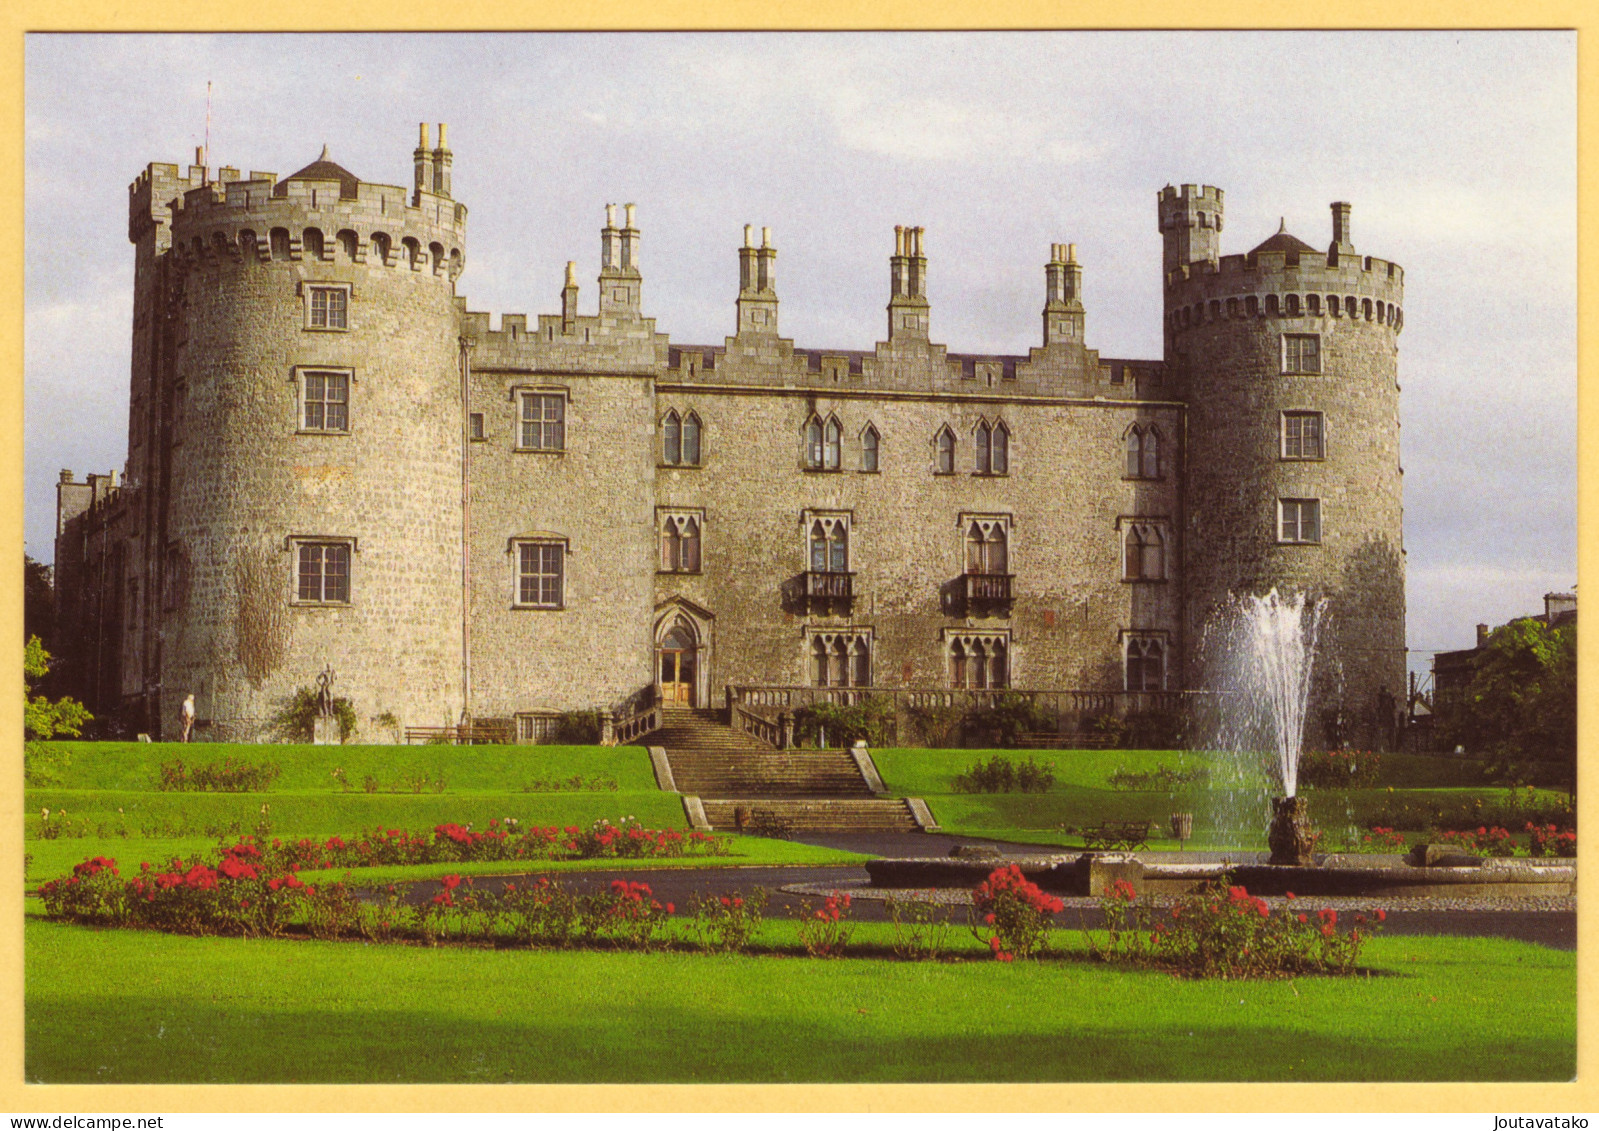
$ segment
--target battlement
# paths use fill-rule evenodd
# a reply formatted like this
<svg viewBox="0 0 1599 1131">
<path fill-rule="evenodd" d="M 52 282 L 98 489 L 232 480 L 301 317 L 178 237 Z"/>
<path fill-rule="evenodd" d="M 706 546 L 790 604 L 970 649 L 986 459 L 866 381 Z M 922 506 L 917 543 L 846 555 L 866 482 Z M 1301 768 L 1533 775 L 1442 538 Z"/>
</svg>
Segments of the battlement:
<svg viewBox="0 0 1599 1131">
<path fill-rule="evenodd" d="M 1357 318 L 1390 326 L 1397 333 L 1403 324 L 1403 269 L 1397 264 L 1375 257 L 1345 257 L 1330 263 L 1331 257 L 1320 252 L 1277 252 L 1225 256 L 1217 263 L 1198 262 L 1174 270 L 1166 280 L 1166 315 L 1168 326 L 1176 331 L 1205 322 L 1262 317 L 1314 317 Z"/>
<path fill-rule="evenodd" d="M 1175 218 L 1205 211 L 1220 213 L 1224 207 L 1224 190 L 1213 186 L 1186 184 L 1179 187 L 1168 185 L 1159 191 L 1158 198 L 1163 230 L 1168 216 Z"/>
<path fill-rule="evenodd" d="M 1373 256 L 1358 256 L 1350 240 L 1350 205 L 1345 202 L 1332 203 L 1333 240 L 1324 253 L 1290 235 L 1285 227 L 1248 253 L 1167 261 L 1165 279 L 1167 326 L 1175 332 L 1205 322 L 1257 317 L 1346 317 L 1372 321 L 1398 329 L 1402 326 L 1404 270 L 1398 264 Z M 1162 224 L 1168 195 L 1169 188 L 1162 193 Z"/>
<path fill-rule="evenodd" d="M 413 205 L 411 192 L 399 186 L 359 182 L 353 196 L 339 179 L 297 178 L 280 183 L 272 173 L 252 173 L 249 180 L 212 181 L 185 188 L 169 208 L 172 248 L 182 261 L 189 263 L 299 261 L 374 263 L 455 279 L 464 268 L 465 205 L 427 192 Z"/>
<path fill-rule="evenodd" d="M 185 175 L 176 164 L 150 163 L 129 186 L 129 241 L 137 243 L 155 227 L 170 224 L 172 201 L 187 191 L 206 183 L 206 169 L 199 164 L 189 166 Z"/>
<path fill-rule="evenodd" d="M 1224 192 L 1215 186 L 1187 184 L 1177 188 L 1167 184 L 1158 195 L 1158 225 L 1163 237 L 1163 265 L 1167 273 L 1193 262 L 1214 262 L 1219 252 L 1219 234 L 1223 228 L 1224 210 Z"/>
</svg>

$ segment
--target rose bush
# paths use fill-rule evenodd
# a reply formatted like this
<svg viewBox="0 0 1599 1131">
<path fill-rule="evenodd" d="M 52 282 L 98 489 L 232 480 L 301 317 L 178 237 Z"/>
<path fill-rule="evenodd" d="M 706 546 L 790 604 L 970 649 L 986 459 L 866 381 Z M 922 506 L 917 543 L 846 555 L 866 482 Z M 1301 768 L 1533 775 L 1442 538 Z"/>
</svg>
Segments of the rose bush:
<svg viewBox="0 0 1599 1131">
<path fill-rule="evenodd" d="M 1016 956 L 1028 957 L 1042 951 L 1046 946 L 1053 915 L 1063 909 L 1063 901 L 1046 893 L 1026 879 L 1019 866 L 1013 864 L 995 870 L 973 893 L 973 933 L 988 946 L 997 960 L 1010 963 Z"/>
<path fill-rule="evenodd" d="M 799 941 L 811 957 L 840 957 L 855 927 L 848 920 L 852 899 L 848 893 L 828 895 L 820 908 L 815 908 L 807 901 L 802 903 L 798 926 Z"/>
<path fill-rule="evenodd" d="M 1105 943 L 1090 939 L 1095 955 L 1103 960 L 1155 966 L 1190 976 L 1218 978 L 1278 977 L 1300 974 L 1353 972 L 1362 946 L 1387 916 L 1383 909 L 1351 914 L 1347 932 L 1338 928 L 1339 913 L 1331 908 L 1301 911 L 1292 893 L 1277 911 L 1241 886 L 1212 883 L 1184 898 L 1163 916 L 1150 906 L 1137 904 L 1131 885 L 1107 888 L 1101 902 L 1107 925 Z"/>
</svg>

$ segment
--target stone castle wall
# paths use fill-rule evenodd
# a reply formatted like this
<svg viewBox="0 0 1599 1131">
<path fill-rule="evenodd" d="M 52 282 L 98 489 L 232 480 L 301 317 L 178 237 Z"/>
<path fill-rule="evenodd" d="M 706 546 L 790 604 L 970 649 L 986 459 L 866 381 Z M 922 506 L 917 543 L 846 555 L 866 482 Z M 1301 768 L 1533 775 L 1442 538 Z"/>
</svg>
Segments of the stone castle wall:
<svg viewBox="0 0 1599 1131">
<path fill-rule="evenodd" d="M 1386 262 L 1353 254 L 1347 205 L 1334 205 L 1334 242 L 1327 252 L 1294 249 L 1278 236 L 1252 254 L 1198 259 L 1168 272 L 1166 296 L 1168 355 L 1188 406 L 1188 632 L 1196 642 L 1229 595 L 1295 589 L 1328 599 L 1317 697 L 1320 711 L 1343 710 L 1350 740 L 1375 741 L 1373 709 L 1381 692 L 1403 701 L 1405 690 L 1404 583 L 1396 337 L 1402 324 L 1402 270 Z M 1320 513 L 1319 539 L 1310 545 L 1283 541 L 1279 525 L 1281 500 L 1317 500 Z M 1284 439 L 1284 413 L 1320 413 L 1323 450 L 1319 458 L 1291 458 Z M 1317 372 L 1293 373 L 1285 335 L 1314 335 L 1319 343 Z M 1190 683 L 1202 679 L 1203 650 L 1190 649 Z M 1162 212 L 1177 202 L 1177 190 L 1167 190 Z M 1214 255 L 1214 245 L 1195 243 L 1195 254 Z M 1219 210 L 1220 195 L 1196 197 Z"/>
<path fill-rule="evenodd" d="M 163 564 L 174 574 L 165 601 L 161 717 L 170 718 L 189 691 L 217 736 L 253 734 L 298 687 L 311 687 L 325 663 L 337 671 L 335 691 L 356 703 L 363 729 L 382 734 L 376 715 L 438 725 L 456 721 L 462 706 L 460 454 L 461 381 L 453 279 L 460 266 L 461 210 L 450 200 L 424 199 L 413 209 L 397 186 L 362 185 L 356 199 L 342 199 L 339 181 L 287 182 L 283 197 L 264 179 L 190 189 L 172 218 L 173 253 L 180 279 L 170 373 L 172 415 Z M 302 601 L 295 586 L 299 539 L 343 544 L 351 549 L 349 603 Z M 304 427 L 302 388 L 307 372 L 340 374 L 348 379 L 347 429 L 317 432 Z M 346 328 L 313 328 L 308 289 L 316 285 L 347 291 Z"/>
<path fill-rule="evenodd" d="M 1293 584 L 1330 598 L 1337 682 L 1321 698 L 1367 710 L 1379 690 L 1402 693 L 1404 654 L 1396 336 L 1402 324 L 1402 271 L 1353 252 L 1346 205 L 1334 205 L 1334 243 L 1324 255 L 1282 233 L 1247 255 L 1221 256 L 1222 192 L 1197 185 L 1163 191 L 1166 357 L 1139 361 L 1103 358 L 1084 343 L 1083 270 L 1068 244 L 1053 245 L 1044 272 L 1043 341 L 1024 356 L 961 355 L 932 340 L 921 229 L 896 231 L 886 339 L 867 349 L 804 349 L 779 336 L 776 255 L 768 234 L 738 250 L 737 334 L 718 346 L 674 345 L 643 312 L 644 268 L 633 208 L 606 210 L 596 314 L 582 314 L 571 265 L 556 314 L 491 316 L 469 311 L 454 289 L 465 262 L 465 207 L 449 197 L 449 153 L 422 140 L 413 189 L 365 183 L 324 159 L 289 178 L 153 164 L 130 189 L 130 236 L 137 247 L 129 478 L 112 505 L 79 513 L 82 492 L 63 487 L 62 577 L 89 577 L 79 526 L 117 527 L 115 578 L 87 607 L 117 610 L 121 694 L 146 696 L 157 729 L 190 691 L 213 737 L 257 737 L 273 709 L 330 663 L 368 738 L 386 738 L 385 713 L 403 726 L 636 704 L 659 674 L 658 642 L 676 624 L 697 641 L 696 701 L 717 704 L 727 684 L 811 684 L 814 637 L 844 632 L 869 640 L 874 687 L 949 687 L 952 633 L 1003 638 L 1012 687 L 1114 691 L 1125 686 L 1128 639 L 1161 642 L 1165 689 L 1197 685 L 1206 623 L 1230 593 Z M 808 521 L 840 517 L 849 527 L 849 600 L 808 597 Z M 298 541 L 348 544 L 353 562 L 349 602 L 301 602 L 295 585 Z M 977 518 L 1007 530 L 1010 586 L 1006 600 L 968 601 L 966 531 Z M 303 401 L 307 371 L 349 377 L 348 429 L 306 429 Z M 561 600 L 528 602 L 518 584 L 521 545 L 560 547 Z M 558 397 L 565 435 L 557 450 L 531 450 L 520 435 L 523 394 Z M 666 515 L 692 515 L 701 534 L 698 570 L 664 570 L 661 536 Z M 1284 459 L 1282 413 L 1321 412 L 1325 450 L 1319 460 Z M 1284 544 L 1276 510 L 1283 498 L 1319 500 L 1321 531 L 1313 544 Z M 701 423 L 699 465 L 671 464 L 661 446 L 668 411 Z M 1156 575 L 1130 579 L 1125 539 L 1134 523 L 1165 538 Z M 842 426 L 839 467 L 811 467 L 803 437 L 810 418 Z M 977 473 L 976 429 L 1003 423 L 1010 440 L 1005 474 Z M 1318 373 L 1284 373 L 1284 333 L 1319 335 Z M 310 287 L 347 294 L 347 327 L 310 326 Z M 1129 474 L 1128 435 L 1158 436 L 1159 474 Z M 936 436 L 947 427 L 956 440 L 953 474 L 939 469 Z M 878 469 L 863 467 L 868 425 L 878 439 Z"/>
</svg>

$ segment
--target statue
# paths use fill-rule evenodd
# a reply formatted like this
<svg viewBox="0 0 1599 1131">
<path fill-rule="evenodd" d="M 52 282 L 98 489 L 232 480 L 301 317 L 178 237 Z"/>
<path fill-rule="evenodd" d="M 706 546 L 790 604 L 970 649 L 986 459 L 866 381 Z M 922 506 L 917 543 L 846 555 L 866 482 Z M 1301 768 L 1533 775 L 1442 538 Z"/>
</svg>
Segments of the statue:
<svg viewBox="0 0 1599 1131">
<path fill-rule="evenodd" d="M 331 718 L 334 714 L 333 698 L 331 688 L 334 678 L 333 670 L 329 664 L 317 677 L 318 691 L 318 715 L 325 718 Z"/>
</svg>

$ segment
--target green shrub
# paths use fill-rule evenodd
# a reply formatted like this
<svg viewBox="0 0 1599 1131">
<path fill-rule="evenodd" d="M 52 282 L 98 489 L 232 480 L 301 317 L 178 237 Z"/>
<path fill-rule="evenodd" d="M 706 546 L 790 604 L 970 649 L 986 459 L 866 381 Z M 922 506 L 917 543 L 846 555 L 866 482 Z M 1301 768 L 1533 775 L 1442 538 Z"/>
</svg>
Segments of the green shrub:
<svg viewBox="0 0 1599 1131">
<path fill-rule="evenodd" d="M 992 733 L 997 743 L 1005 747 L 1015 747 L 1023 734 L 1031 733 L 1053 733 L 1057 728 L 1057 719 L 1053 712 L 1041 707 L 1029 696 L 1013 691 L 1008 691 L 1001 694 L 989 708 L 975 713 L 972 723 Z"/>
<path fill-rule="evenodd" d="M 953 781 L 954 791 L 965 793 L 1045 793 L 1055 783 L 1054 762 L 1039 764 L 1032 756 L 1018 766 L 1002 755 L 995 755 L 987 762 L 979 761 L 967 771 L 956 776 Z"/>
<path fill-rule="evenodd" d="M 61 776 L 71 765 L 70 753 L 65 749 L 34 741 L 25 743 L 24 757 L 25 785 L 48 787 L 62 785 Z"/>
<path fill-rule="evenodd" d="M 1119 767 L 1109 776 L 1108 780 L 1113 789 L 1135 791 L 1170 791 L 1182 785 L 1208 783 L 1210 775 L 1208 768 L 1198 767 L 1189 770 L 1175 769 L 1160 764 L 1154 771 L 1137 772 Z"/>
<path fill-rule="evenodd" d="M 1365 788 L 1376 784 L 1380 777 L 1382 760 L 1381 755 L 1375 751 L 1332 750 L 1306 750 L 1301 755 L 1298 767 L 1297 785 L 1306 788 Z"/>
<path fill-rule="evenodd" d="M 966 715 L 965 709 L 959 705 L 946 706 L 906 707 L 908 726 L 916 743 L 925 748 L 945 748 L 959 745 Z"/>
<path fill-rule="evenodd" d="M 796 712 L 795 724 L 796 738 L 802 744 L 820 744 L 824 738 L 830 747 L 847 747 L 862 739 L 871 746 L 892 745 L 896 731 L 894 706 L 891 698 L 871 696 L 847 706 L 829 702 L 820 702 Z"/>
<path fill-rule="evenodd" d="M 320 712 L 319 694 L 311 688 L 302 686 L 296 689 L 271 717 L 270 724 L 277 737 L 290 741 L 311 742 L 314 736 L 314 720 Z M 351 701 L 343 696 L 332 700 L 333 715 L 338 721 L 341 742 L 347 742 L 358 730 L 357 714 Z"/>
<path fill-rule="evenodd" d="M 179 758 L 161 764 L 155 787 L 163 791 L 227 792 L 248 792 L 268 789 L 281 773 L 281 769 L 276 763 L 263 763 L 259 765 L 234 760 L 231 756 L 225 756 L 222 761 L 191 769 Z"/>
</svg>

